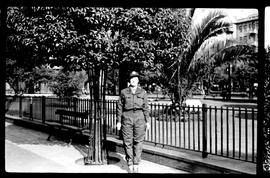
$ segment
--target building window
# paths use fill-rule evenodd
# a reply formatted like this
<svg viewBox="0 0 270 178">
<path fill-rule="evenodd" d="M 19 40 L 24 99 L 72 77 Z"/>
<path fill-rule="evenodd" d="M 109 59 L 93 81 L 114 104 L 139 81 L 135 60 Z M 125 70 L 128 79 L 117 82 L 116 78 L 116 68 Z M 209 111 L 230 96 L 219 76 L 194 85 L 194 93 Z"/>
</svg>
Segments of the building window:
<svg viewBox="0 0 270 178">
<path fill-rule="evenodd" d="M 255 22 L 252 22 L 252 30 L 256 29 L 255 28 Z"/>
<path fill-rule="evenodd" d="M 246 32 L 247 31 L 246 27 L 247 28 L 246 24 L 244 25 L 243 26 L 243 31 Z"/>
<path fill-rule="evenodd" d="M 252 23 L 250 21 L 249 26 L 249 30 L 253 29 L 252 28 Z"/>
<path fill-rule="evenodd" d="M 239 31 L 242 32 L 242 27 L 243 26 L 239 25 Z"/>
</svg>

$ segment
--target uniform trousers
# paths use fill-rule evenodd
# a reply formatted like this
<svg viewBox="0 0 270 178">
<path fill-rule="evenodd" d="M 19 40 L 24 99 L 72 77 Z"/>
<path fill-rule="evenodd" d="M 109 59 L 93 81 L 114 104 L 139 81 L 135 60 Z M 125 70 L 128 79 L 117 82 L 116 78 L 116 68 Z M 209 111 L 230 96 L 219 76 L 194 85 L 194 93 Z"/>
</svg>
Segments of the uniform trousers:
<svg viewBox="0 0 270 178">
<path fill-rule="evenodd" d="M 143 147 L 143 141 L 145 136 L 146 128 L 146 124 L 143 113 L 141 110 L 134 111 L 130 110 L 132 111 L 125 111 L 123 112 L 122 125 L 122 132 L 124 149 L 125 151 L 127 164 L 130 165 L 134 164 L 135 165 L 139 165 L 139 164 L 141 160 L 141 155 Z"/>
</svg>

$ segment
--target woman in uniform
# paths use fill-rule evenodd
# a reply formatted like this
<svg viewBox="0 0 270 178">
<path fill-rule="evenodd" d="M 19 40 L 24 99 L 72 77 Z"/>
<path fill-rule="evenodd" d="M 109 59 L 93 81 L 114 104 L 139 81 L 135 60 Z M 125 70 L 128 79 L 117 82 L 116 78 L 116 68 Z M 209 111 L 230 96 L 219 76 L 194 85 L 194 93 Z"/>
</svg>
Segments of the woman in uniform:
<svg viewBox="0 0 270 178">
<path fill-rule="evenodd" d="M 147 98 L 147 94 L 145 90 L 138 86 L 139 82 L 139 75 L 136 71 L 132 71 L 129 76 L 129 86 L 121 91 L 120 95 L 117 109 L 118 113 L 117 120 L 117 128 L 118 130 L 122 129 L 123 142 L 125 153 L 126 154 L 125 158 L 127 162 L 128 170 L 129 173 L 138 172 L 139 170 L 139 166 L 141 159 L 141 155 L 143 147 L 143 142 L 145 135 L 146 129 L 150 129 L 149 118 L 149 108 Z"/>
</svg>

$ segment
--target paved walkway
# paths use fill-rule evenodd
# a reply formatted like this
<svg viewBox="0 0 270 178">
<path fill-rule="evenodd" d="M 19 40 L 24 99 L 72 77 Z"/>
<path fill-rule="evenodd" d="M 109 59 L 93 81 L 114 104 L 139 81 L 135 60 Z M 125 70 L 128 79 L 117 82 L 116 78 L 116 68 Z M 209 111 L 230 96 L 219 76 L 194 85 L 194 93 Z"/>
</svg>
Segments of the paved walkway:
<svg viewBox="0 0 270 178">
<path fill-rule="evenodd" d="M 45 139 L 49 136 L 45 133 L 18 126 L 8 122 L 6 122 L 5 155 L 5 168 L 6 172 L 27 172 L 50 173 L 127 173 L 127 168 L 124 159 L 124 155 L 118 153 L 112 152 L 109 153 L 110 158 L 113 158 L 108 165 L 83 165 L 83 155 L 78 145 L 74 144 L 69 146 L 60 139 L 53 137 L 50 142 Z M 140 173 L 187 173 L 187 172 L 154 163 L 142 159 Z"/>
</svg>

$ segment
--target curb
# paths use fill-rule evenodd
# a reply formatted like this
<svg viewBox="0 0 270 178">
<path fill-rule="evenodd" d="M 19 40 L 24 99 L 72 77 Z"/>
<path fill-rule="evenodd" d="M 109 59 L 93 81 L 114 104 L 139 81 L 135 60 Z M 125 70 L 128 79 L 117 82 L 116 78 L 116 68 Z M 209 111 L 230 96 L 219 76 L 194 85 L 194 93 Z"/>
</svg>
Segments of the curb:
<svg viewBox="0 0 270 178">
<path fill-rule="evenodd" d="M 225 167 L 227 166 L 217 165 L 213 162 L 212 164 L 211 161 L 210 154 L 208 157 L 210 158 L 201 158 L 201 153 L 197 152 L 187 151 L 188 150 L 179 149 L 176 151 L 171 150 L 157 147 L 158 146 L 152 146 L 148 143 L 146 143 L 145 142 L 143 151 L 142 158 L 148 161 L 155 162 L 155 163 L 174 168 L 193 173 L 197 174 L 198 173 L 224 174 L 256 174 L 251 171 L 240 170 L 227 168 Z M 107 141 L 109 143 L 110 147 L 108 147 L 109 151 L 118 152 L 124 154 L 124 151 L 122 141 L 114 137 L 109 137 L 108 136 Z M 190 158 L 186 158 L 191 154 L 196 156 L 192 157 L 198 157 L 194 159 Z M 176 153 L 180 151 L 183 154 L 189 154 L 186 156 L 182 156 Z M 203 160 L 204 159 L 208 159 L 208 162 Z M 227 158 L 221 158 L 224 159 L 229 159 Z M 211 156 L 211 157 L 215 157 L 216 156 Z"/>
</svg>

